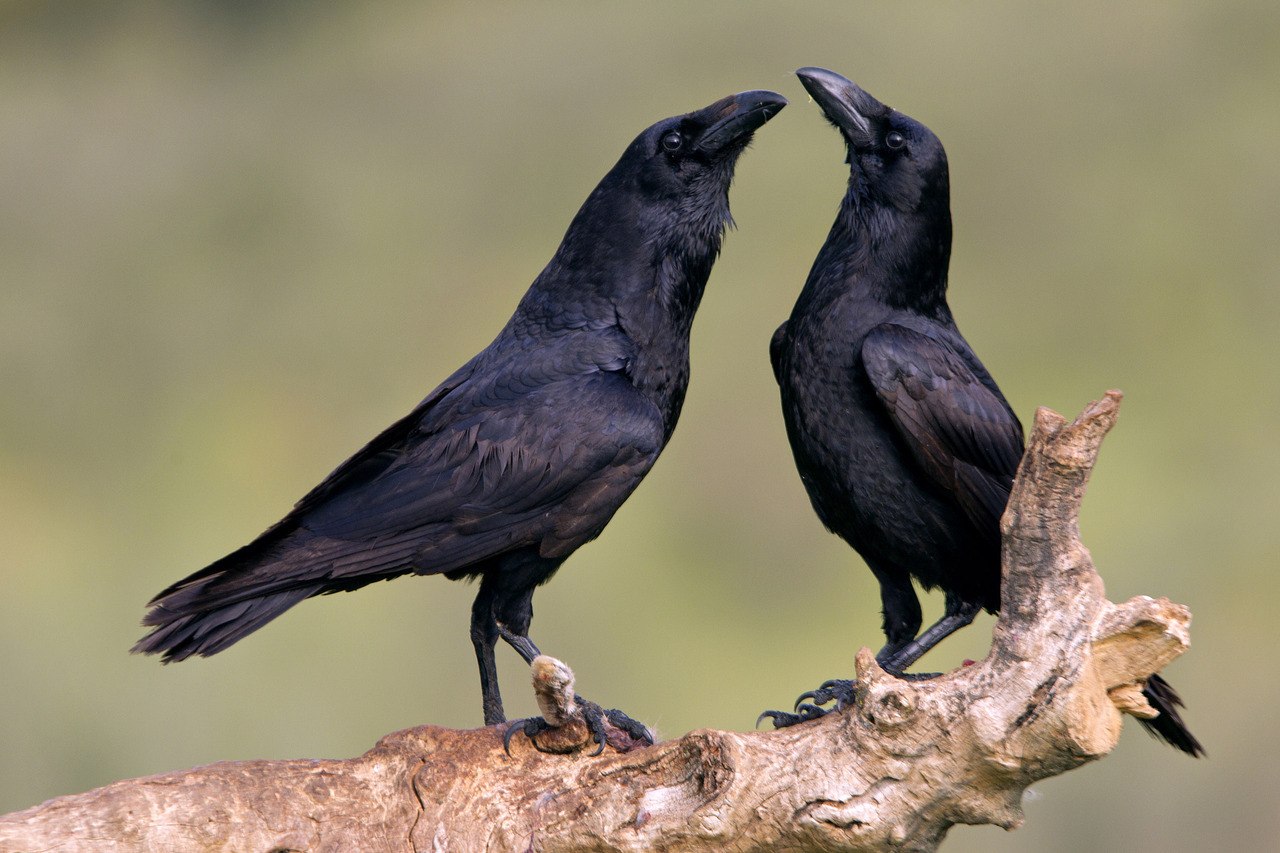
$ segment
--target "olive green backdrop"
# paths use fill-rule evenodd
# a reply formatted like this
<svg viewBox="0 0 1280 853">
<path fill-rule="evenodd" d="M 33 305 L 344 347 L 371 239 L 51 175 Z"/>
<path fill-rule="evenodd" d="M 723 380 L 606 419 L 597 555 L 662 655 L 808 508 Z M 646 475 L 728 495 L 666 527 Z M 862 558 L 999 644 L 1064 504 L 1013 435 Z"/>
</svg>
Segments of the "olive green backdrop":
<svg viewBox="0 0 1280 853">
<path fill-rule="evenodd" d="M 792 468 L 767 359 L 768 338 L 790 308 L 833 216 L 847 176 L 841 144 L 790 72 L 807 63 L 832 67 L 934 128 L 950 151 L 956 229 L 950 299 L 961 326 L 1025 422 L 1041 404 L 1072 415 L 1110 386 L 1127 392 L 1121 423 L 1105 445 L 1081 524 L 1112 598 L 1164 594 L 1193 607 L 1195 649 L 1169 669 L 1210 758 L 1195 763 L 1147 739 L 1131 721 L 1111 758 L 1034 787 L 1022 831 L 956 828 L 948 850 L 1259 850 L 1280 847 L 1276 637 L 1280 510 L 1276 325 L 1280 312 L 1280 13 L 1274 2 L 888 4 L 719 2 L 408 3 L 7 3 L 0 20 L 0 813 L 115 780 L 229 758 L 354 756 L 388 731 L 427 722 L 471 727 L 481 716 L 467 627 L 471 588 L 439 578 L 409 578 L 303 604 L 226 654 L 169 667 L 127 653 L 150 595 L 255 536 L 326 473 L 491 339 L 552 252 L 575 209 L 636 133 L 653 121 L 746 88 L 774 88 L 793 100 L 741 160 L 732 200 L 736 219 L 694 328 L 693 381 L 680 427 L 663 459 L 599 541 L 581 550 L 536 598 L 535 640 L 576 668 L 580 690 L 676 735 L 699 726 L 749 728 L 757 713 L 850 668 L 857 647 L 880 645 L 877 586 L 854 554 L 819 526 Z M 926 659 L 940 669 L 986 653 L 987 617 Z M 509 712 L 532 712 L 523 665 L 501 652 Z"/>
</svg>

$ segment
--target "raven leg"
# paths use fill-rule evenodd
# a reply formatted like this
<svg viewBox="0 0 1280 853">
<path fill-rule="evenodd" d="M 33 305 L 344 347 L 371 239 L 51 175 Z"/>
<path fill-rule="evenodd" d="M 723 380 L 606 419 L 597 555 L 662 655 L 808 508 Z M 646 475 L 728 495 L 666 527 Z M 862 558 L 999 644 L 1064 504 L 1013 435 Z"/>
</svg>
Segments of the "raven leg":
<svg viewBox="0 0 1280 853">
<path fill-rule="evenodd" d="M 910 646 L 920 629 L 923 617 L 920 605 L 909 575 L 899 572 L 876 571 L 873 567 L 873 572 L 880 584 L 882 602 L 883 626 L 886 642 L 876 656 L 879 663 L 883 666 L 886 660 L 892 659 L 904 648 Z"/>
<path fill-rule="evenodd" d="M 483 581 L 472 607 L 470 635 L 476 654 L 479 667 L 485 726 L 506 722 L 499 686 L 494 650 L 499 634 L 499 627 L 493 612 L 493 598 L 492 591 Z"/>
<path fill-rule="evenodd" d="M 542 654 L 540 650 L 527 635 L 514 634 L 507 626 L 499 622 L 497 626 L 500 637 L 518 653 L 527 664 L 531 664 L 535 658 Z"/>
<path fill-rule="evenodd" d="M 959 601 L 948 596 L 947 607 L 944 616 L 913 640 L 885 654 L 889 649 L 888 645 L 877 656 L 877 660 L 883 668 L 898 675 L 949 635 L 971 623 L 981 608 L 982 604 Z"/>
</svg>

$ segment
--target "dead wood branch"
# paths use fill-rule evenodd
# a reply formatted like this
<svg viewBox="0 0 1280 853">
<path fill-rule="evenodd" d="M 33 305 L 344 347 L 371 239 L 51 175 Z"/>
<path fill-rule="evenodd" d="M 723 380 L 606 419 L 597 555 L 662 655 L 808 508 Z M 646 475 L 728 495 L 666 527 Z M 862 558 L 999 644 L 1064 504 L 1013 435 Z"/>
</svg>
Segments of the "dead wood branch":
<svg viewBox="0 0 1280 853">
<path fill-rule="evenodd" d="M 518 736 L 507 756 L 499 728 L 459 731 L 428 726 L 389 735 L 362 757 L 346 760 L 228 762 L 115 784 L 0 818 L 0 851 L 157 851 L 621 851 L 934 850 L 954 823 L 1019 825 L 1026 786 L 1105 755 L 1116 744 L 1123 711 L 1150 713 L 1136 686 L 1188 648 L 1189 613 L 1179 604 L 1142 597 L 1117 605 L 1109 602 L 1078 532 L 1077 513 L 1101 441 L 1116 419 L 1120 395 L 1112 391 L 1072 423 L 1042 408 L 1003 522 L 1005 579 L 1002 611 L 988 658 L 931 681 L 905 682 L 884 673 L 866 648 L 857 656 L 857 703 L 847 711 L 778 732 L 697 731 L 649 748 L 560 755 L 539 752 Z M 571 714 L 572 688 L 544 674 L 543 707 Z M 558 734 L 583 739 L 580 721 Z"/>
</svg>

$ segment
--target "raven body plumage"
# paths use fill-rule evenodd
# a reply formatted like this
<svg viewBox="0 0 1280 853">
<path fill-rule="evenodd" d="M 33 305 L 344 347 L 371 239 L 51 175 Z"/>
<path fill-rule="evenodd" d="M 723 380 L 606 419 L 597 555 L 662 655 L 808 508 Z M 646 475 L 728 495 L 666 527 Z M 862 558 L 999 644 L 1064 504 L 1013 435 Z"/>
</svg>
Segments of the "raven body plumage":
<svg viewBox="0 0 1280 853">
<path fill-rule="evenodd" d="M 218 653 L 307 597 L 344 591 L 410 573 L 480 578 L 470 629 L 480 668 L 486 725 L 504 720 L 493 650 L 500 635 L 529 662 L 539 652 L 528 637 L 533 593 L 577 547 L 596 537 L 653 465 L 675 428 L 689 380 L 689 330 L 729 220 L 728 191 L 736 160 L 755 131 L 787 103 L 775 93 L 757 91 L 731 96 L 695 112 L 661 121 L 640 134 L 581 206 L 557 251 L 494 341 L 298 502 L 293 511 L 251 543 L 164 590 L 153 599 L 144 623 L 153 627 L 133 651 L 163 654 L 165 662 Z"/>
<path fill-rule="evenodd" d="M 801 479 L 822 522 L 859 552 L 880 584 L 886 643 L 876 657 L 885 668 L 899 673 L 983 609 L 996 613 L 1000 605 L 1000 521 L 1023 451 L 1023 429 L 999 388 L 958 330 L 945 298 L 952 232 L 947 159 L 940 140 L 924 125 L 884 105 L 844 77 L 822 69 L 806 68 L 796 73 L 846 142 L 851 175 L 840 210 L 790 316 L 773 336 L 771 355 L 789 438 Z M 1144 723 L 1161 738 L 1194 756 L 1201 748 L 1179 718 L 1177 695 L 1156 675 L 1145 693 L 1161 716 Z M 924 631 L 913 578 L 926 589 L 941 588 L 945 594 L 944 617 Z M 827 700 L 848 694 L 848 682 L 832 682 L 808 695 Z M 768 712 L 777 722 L 792 723 L 821 711 L 811 704 L 800 716 Z"/>
</svg>

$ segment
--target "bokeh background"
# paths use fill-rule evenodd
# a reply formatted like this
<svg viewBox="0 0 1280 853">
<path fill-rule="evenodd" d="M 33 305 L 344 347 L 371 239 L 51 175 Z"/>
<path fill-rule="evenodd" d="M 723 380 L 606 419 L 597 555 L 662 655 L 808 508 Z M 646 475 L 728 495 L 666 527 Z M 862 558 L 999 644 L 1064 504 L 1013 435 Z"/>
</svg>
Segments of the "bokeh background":
<svg viewBox="0 0 1280 853">
<path fill-rule="evenodd" d="M 1280 686 L 1273 650 L 1277 603 L 1280 315 L 1280 8 L 1273 2 L 875 4 L 843 2 L 450 3 L 6 2 L 0 10 L 0 813 L 125 778 L 229 758 L 355 756 L 389 731 L 422 723 L 476 726 L 481 712 L 467 625 L 471 588 L 439 578 L 407 579 L 305 603 L 225 654 L 169 667 L 129 654 L 147 598 L 164 586 L 251 539 L 337 464 L 490 340 L 553 250 L 576 208 L 634 135 L 651 122 L 746 88 L 776 88 L 793 101 L 742 159 L 732 199 L 736 219 L 694 328 L 694 378 L 681 424 L 664 458 L 599 541 L 581 550 L 537 597 L 533 637 L 576 668 L 580 689 L 676 735 L 697 727 L 749 728 L 757 713 L 850 668 L 858 645 L 879 646 L 877 587 L 854 554 L 819 526 L 792 468 L 767 359 L 768 337 L 788 312 L 832 218 L 847 175 L 841 145 L 790 72 L 807 63 L 832 67 L 935 129 L 950 150 L 956 232 L 950 299 L 961 326 L 1026 422 L 1040 404 L 1072 415 L 1110 386 L 1127 392 L 1121 423 L 1107 442 L 1084 510 L 1083 531 L 1113 598 L 1165 594 L 1194 608 L 1194 650 L 1168 669 L 1210 758 L 1193 762 L 1148 740 L 1132 721 L 1108 759 L 1035 786 L 1021 831 L 956 827 L 949 851 L 1259 850 L 1280 848 Z M 986 653 L 989 616 L 926 659 L 940 669 Z M 509 713 L 532 712 L 524 665 L 500 650 Z"/>
</svg>

